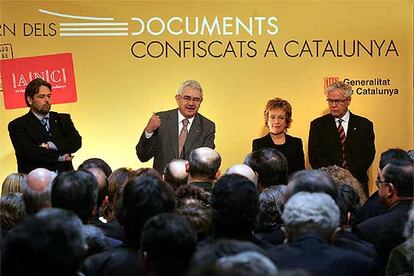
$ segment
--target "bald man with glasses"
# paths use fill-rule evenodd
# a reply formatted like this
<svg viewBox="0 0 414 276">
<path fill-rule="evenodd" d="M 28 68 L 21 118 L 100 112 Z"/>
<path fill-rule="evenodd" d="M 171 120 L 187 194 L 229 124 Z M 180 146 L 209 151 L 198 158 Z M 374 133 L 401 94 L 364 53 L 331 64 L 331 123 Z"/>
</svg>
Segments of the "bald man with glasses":
<svg viewBox="0 0 414 276">
<path fill-rule="evenodd" d="M 348 108 L 351 102 L 352 88 L 349 84 L 340 81 L 331 84 L 326 89 L 325 93 L 330 113 L 311 121 L 308 145 L 309 162 L 314 169 L 335 165 L 348 169 L 357 180 L 361 183 L 365 193 L 369 196 L 368 183 L 368 176 L 367 171 L 373 162 L 375 155 L 375 148 L 374 141 L 375 137 L 372 122 L 364 117 L 358 116 L 350 112 Z"/>
</svg>

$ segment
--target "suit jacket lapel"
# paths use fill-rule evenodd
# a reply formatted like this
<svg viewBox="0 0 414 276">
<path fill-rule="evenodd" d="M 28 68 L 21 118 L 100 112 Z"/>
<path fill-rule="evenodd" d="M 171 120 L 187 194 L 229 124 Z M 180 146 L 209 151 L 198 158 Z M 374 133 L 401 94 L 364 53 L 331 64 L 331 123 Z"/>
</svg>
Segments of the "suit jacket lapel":
<svg viewBox="0 0 414 276">
<path fill-rule="evenodd" d="M 58 122 L 57 117 L 55 113 L 50 112 L 49 115 L 49 119 L 50 133 L 51 137 L 52 135 L 53 137 L 56 132 L 58 128 Z"/>
<path fill-rule="evenodd" d="M 167 129 L 172 130 L 169 133 L 170 142 L 172 151 L 173 151 L 173 156 L 178 158 L 178 110 L 176 109 L 169 114 L 167 121 Z"/>
<path fill-rule="evenodd" d="M 37 117 L 30 111 L 29 111 L 27 115 L 28 117 L 28 124 L 30 125 L 30 129 L 34 130 L 33 131 L 33 134 L 39 137 L 40 136 L 43 140 L 47 139 L 46 140 L 50 139 L 49 135 L 45 128 Z"/>
<path fill-rule="evenodd" d="M 347 135 L 346 140 L 346 144 L 350 143 L 349 141 L 353 139 L 354 135 L 354 134 L 357 130 L 357 125 L 358 123 L 355 116 L 351 113 L 350 112 L 350 116 L 348 124 Z"/>
<path fill-rule="evenodd" d="M 199 115 L 197 114 L 196 114 L 187 137 L 186 140 L 184 147 L 184 155 L 185 155 L 190 151 L 192 150 L 192 147 L 197 138 L 201 132 L 201 119 Z"/>
<path fill-rule="evenodd" d="M 340 144 L 340 141 L 338 132 L 336 124 L 335 119 L 331 114 L 327 123 L 327 130 L 326 128 L 327 133 L 331 136 L 333 140 Z"/>
</svg>

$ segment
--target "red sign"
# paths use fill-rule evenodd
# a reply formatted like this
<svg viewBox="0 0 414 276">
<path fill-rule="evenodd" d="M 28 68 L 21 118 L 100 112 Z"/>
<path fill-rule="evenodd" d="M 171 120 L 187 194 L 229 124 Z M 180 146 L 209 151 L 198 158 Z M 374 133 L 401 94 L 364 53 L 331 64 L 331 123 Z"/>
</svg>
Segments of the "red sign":
<svg viewBox="0 0 414 276">
<path fill-rule="evenodd" d="M 333 83 L 337 82 L 339 81 L 339 77 L 324 77 L 324 89 L 325 89 L 330 85 Z"/>
<path fill-rule="evenodd" d="M 1 74 L 2 79 L 4 103 L 6 109 L 26 107 L 24 96 L 24 92 L 26 87 L 30 81 L 36 78 L 41 78 L 52 84 L 52 103 L 55 104 L 59 103 L 76 102 L 77 98 L 74 71 L 73 67 L 72 54 L 68 53 L 43 56 L 20 58 L 5 60 L 0 60 Z"/>
</svg>

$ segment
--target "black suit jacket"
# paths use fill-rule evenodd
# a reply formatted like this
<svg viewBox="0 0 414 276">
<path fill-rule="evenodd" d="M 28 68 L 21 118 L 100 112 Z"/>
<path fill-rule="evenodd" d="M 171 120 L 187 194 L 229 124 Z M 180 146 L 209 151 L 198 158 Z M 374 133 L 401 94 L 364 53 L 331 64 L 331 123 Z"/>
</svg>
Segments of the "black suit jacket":
<svg viewBox="0 0 414 276">
<path fill-rule="evenodd" d="M 85 259 L 83 264 L 82 271 L 86 276 L 116 276 L 120 275 L 125 276 L 135 276 L 140 275 L 140 258 L 139 249 L 129 245 L 125 243 L 120 246 L 113 248 L 91 256 Z"/>
<path fill-rule="evenodd" d="M 54 171 L 62 171 L 73 170 L 72 161 L 58 162 L 59 156 L 69 153 L 75 153 L 81 146 L 81 137 L 75 128 L 69 114 L 50 112 L 49 117 L 50 133 L 48 133 L 37 117 L 30 111 L 28 113 L 16 119 L 9 123 L 8 127 L 10 138 L 14 147 L 18 166 L 18 172 L 23 173 L 27 173 L 36 168 L 45 168 Z M 58 151 L 41 147 L 39 145 L 49 141 L 53 142 L 58 149 Z"/>
<path fill-rule="evenodd" d="M 403 232 L 405 225 L 408 220 L 408 213 L 413 203 L 412 199 L 399 202 L 393 206 L 384 214 L 369 219 L 356 226 L 354 230 L 356 234 L 360 236 L 363 239 L 373 244 L 377 251 L 382 272 L 384 272 L 391 250 L 406 240 L 403 234 Z"/>
<path fill-rule="evenodd" d="M 253 151 L 265 148 L 274 148 L 278 150 L 283 153 L 287 160 L 288 164 L 288 173 L 289 175 L 297 171 L 305 169 L 304 158 L 303 146 L 302 141 L 300 138 L 290 136 L 286 134 L 285 144 L 281 145 L 275 145 L 271 137 L 270 133 L 265 136 L 254 140 L 253 139 L 252 146 L 252 151 Z"/>
<path fill-rule="evenodd" d="M 367 171 L 373 162 L 375 155 L 374 134 L 372 122 L 365 118 L 350 113 L 347 135 L 345 145 L 345 154 L 349 170 L 353 176 L 361 182 L 365 184 L 364 188 L 367 193 L 368 189 L 367 185 L 368 179 Z M 341 166 L 342 153 L 342 149 L 334 117 L 330 113 L 311 121 L 308 146 L 309 161 L 313 169 L 335 165 Z"/>
<path fill-rule="evenodd" d="M 161 120 L 161 125 L 153 134 L 151 138 L 147 139 L 144 132 L 143 132 L 137 145 L 136 146 L 136 154 L 141 162 L 145 162 L 154 157 L 153 168 L 162 174 L 166 165 L 172 160 L 178 158 L 178 109 L 172 109 L 174 110 L 165 111 L 157 113 Z M 188 159 L 190 151 L 200 147 L 208 147 L 214 149 L 215 147 L 214 141 L 215 137 L 215 124 L 211 121 L 200 114 L 198 112 L 194 118 L 183 148 L 184 155 L 184 159 Z"/>
<path fill-rule="evenodd" d="M 374 269 L 374 261 L 366 256 L 357 253 L 332 246 L 328 244 L 316 234 L 312 233 L 308 233 L 301 236 L 293 242 L 276 246 L 267 251 L 267 255 L 276 265 L 278 269 L 285 270 L 295 269 L 297 268 L 306 270 L 310 272 L 314 275 L 323 276 L 341 275 L 345 276 L 352 275 L 360 275 L 362 276 L 371 275 Z"/>
</svg>

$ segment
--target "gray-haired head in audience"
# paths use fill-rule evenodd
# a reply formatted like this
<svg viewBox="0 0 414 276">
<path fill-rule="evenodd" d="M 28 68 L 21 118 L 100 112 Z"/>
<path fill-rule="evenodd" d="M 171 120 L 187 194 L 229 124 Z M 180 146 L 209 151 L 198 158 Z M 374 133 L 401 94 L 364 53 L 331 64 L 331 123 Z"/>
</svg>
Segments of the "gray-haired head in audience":
<svg viewBox="0 0 414 276">
<path fill-rule="evenodd" d="M 324 238 L 329 239 L 339 225 L 340 214 L 339 209 L 333 199 L 329 195 L 322 193 L 299 192 L 299 193 L 294 194 L 284 206 L 284 210 L 282 216 L 282 220 L 284 221 L 285 225 L 286 234 L 289 240 L 291 240 L 307 232 L 315 232 Z"/>
</svg>

